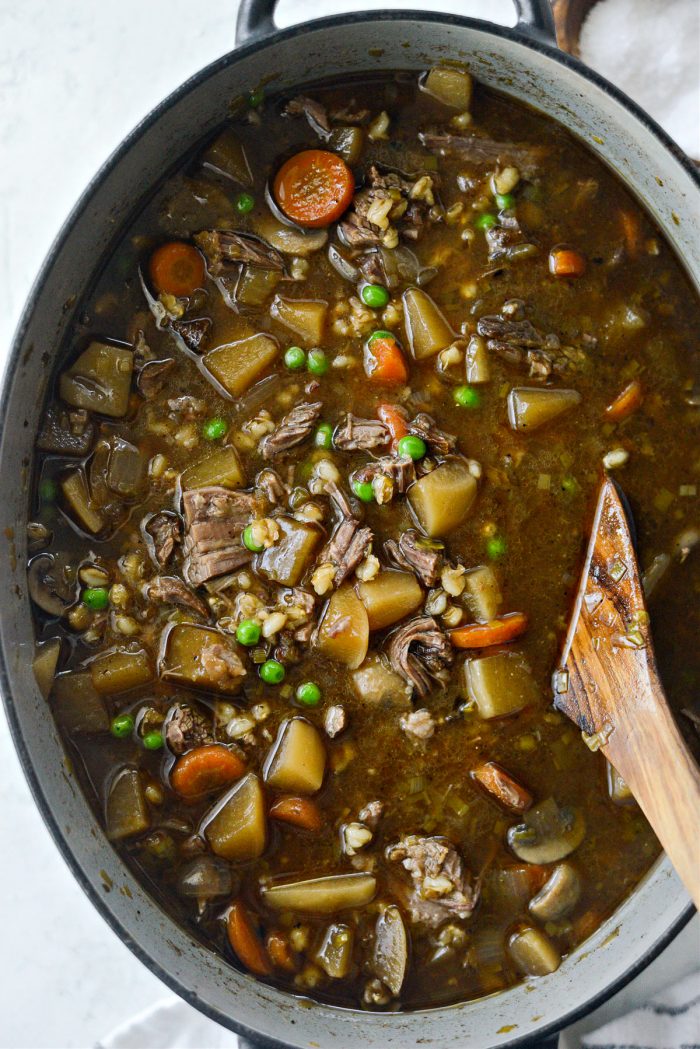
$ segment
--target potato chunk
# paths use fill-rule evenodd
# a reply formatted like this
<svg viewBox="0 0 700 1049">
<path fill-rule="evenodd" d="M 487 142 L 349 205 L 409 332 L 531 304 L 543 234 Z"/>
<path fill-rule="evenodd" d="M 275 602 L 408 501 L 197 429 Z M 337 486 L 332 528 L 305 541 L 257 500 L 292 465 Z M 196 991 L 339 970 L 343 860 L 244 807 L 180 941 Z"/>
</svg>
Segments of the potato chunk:
<svg viewBox="0 0 700 1049">
<path fill-rule="evenodd" d="M 522 432 L 530 432 L 538 428 L 579 404 L 582 396 L 575 389 L 529 388 L 512 388 L 508 396 L 508 417 L 512 429 Z"/>
<path fill-rule="evenodd" d="M 59 638 L 53 638 L 37 645 L 33 663 L 33 670 L 36 682 L 44 699 L 48 699 L 54 680 L 61 649 L 61 643 Z"/>
<path fill-rule="evenodd" d="M 515 713 L 540 700 L 539 691 L 534 681 L 528 664 L 522 653 L 517 651 L 507 651 L 468 660 L 464 663 L 465 688 L 467 697 L 476 704 L 480 716 L 485 719 L 497 718 Z"/>
<path fill-rule="evenodd" d="M 403 678 L 388 666 L 381 656 L 372 654 L 356 669 L 351 674 L 353 687 L 359 699 L 366 703 L 383 705 L 400 709 L 408 709 L 411 705 L 411 689 Z"/>
<path fill-rule="evenodd" d="M 159 675 L 165 680 L 175 681 L 187 686 L 231 694 L 238 691 L 245 676 L 245 667 L 232 644 L 220 633 L 213 629 L 188 623 L 181 623 L 168 626 L 163 633 L 158 668 Z"/>
<path fill-rule="evenodd" d="M 105 520 L 102 514 L 93 506 L 84 470 L 80 468 L 71 472 L 65 476 L 61 482 L 61 492 L 71 514 L 84 530 L 95 535 L 103 531 L 105 527 Z"/>
<path fill-rule="evenodd" d="M 430 70 L 423 84 L 423 89 L 443 104 L 450 106 L 465 112 L 469 110 L 472 94 L 472 77 L 466 70 L 448 66 L 436 66 Z"/>
<path fill-rule="evenodd" d="M 296 716 L 281 723 L 277 738 L 266 759 L 263 773 L 265 781 L 269 786 L 276 790 L 308 794 L 315 793 L 321 786 L 325 772 L 326 758 L 325 748 L 317 729 L 306 719 Z"/>
<path fill-rule="evenodd" d="M 276 522 L 280 530 L 280 537 L 274 544 L 263 551 L 257 559 L 256 568 L 262 575 L 275 582 L 285 586 L 296 586 L 304 575 L 322 538 L 322 532 L 314 524 L 298 521 L 289 517 L 278 517 Z"/>
<path fill-rule="evenodd" d="M 95 687 L 90 673 L 86 671 L 63 673 L 54 679 L 51 695 L 51 704 L 56 718 L 60 725 L 70 733 L 82 733 L 105 732 L 109 729 L 109 719 L 102 697 Z"/>
<path fill-rule="evenodd" d="M 218 346 L 208 352 L 202 359 L 202 368 L 207 376 L 213 378 L 223 390 L 233 398 L 240 397 L 260 377 L 267 371 L 279 355 L 280 349 L 279 344 L 267 335 L 260 333 L 238 341 Z"/>
<path fill-rule="evenodd" d="M 257 775 L 250 773 L 233 786 L 203 820 L 203 833 L 213 852 L 229 861 L 244 861 L 256 859 L 264 852 L 267 838 L 267 830 L 264 791 Z"/>
<path fill-rule="evenodd" d="M 431 538 L 441 538 L 460 526 L 468 516 L 477 494 L 477 482 L 470 472 L 466 462 L 456 459 L 449 459 L 440 466 L 415 482 L 408 490 L 408 500 L 418 523 L 423 531 Z"/>
<path fill-rule="evenodd" d="M 367 653 L 369 638 L 369 620 L 367 610 L 350 585 L 346 584 L 333 593 L 324 610 L 317 633 L 316 648 L 323 655 L 343 664 L 352 669 L 359 667 Z"/>
<path fill-rule="evenodd" d="M 320 300 L 286 299 L 277 294 L 270 308 L 271 315 L 309 346 L 318 346 L 323 339 L 327 309 L 327 302 Z"/>
<path fill-rule="evenodd" d="M 376 880 L 373 875 L 365 873 L 348 873 L 321 877 L 295 882 L 269 885 L 262 888 L 261 893 L 265 904 L 275 910 L 288 911 L 300 911 L 312 914 L 333 914 L 337 911 L 364 906 L 372 900 L 376 891 Z"/>
<path fill-rule="evenodd" d="M 352 927 L 341 923 L 332 923 L 326 930 L 321 944 L 316 954 L 316 960 L 329 977 L 336 979 L 346 978 L 351 969 L 354 938 L 354 931 Z"/>
<path fill-rule="evenodd" d="M 502 595 L 496 573 L 492 566 L 487 565 L 478 567 L 467 572 L 464 577 L 465 584 L 464 599 L 470 611 L 476 620 L 486 623 L 491 621 L 498 615 L 502 602 Z"/>
<path fill-rule="evenodd" d="M 59 391 L 61 399 L 69 405 L 97 412 L 118 419 L 126 414 L 128 407 L 133 367 L 133 352 L 128 349 L 94 341 L 91 343 L 68 370 L 60 376 Z"/>
<path fill-rule="evenodd" d="M 244 148 L 236 132 L 231 128 L 226 128 L 207 149 L 201 158 L 204 165 L 244 186 L 250 186 L 254 183 Z"/>
<path fill-rule="evenodd" d="M 367 611 L 370 630 L 382 629 L 400 620 L 418 608 L 422 601 L 423 592 L 416 578 L 412 573 L 392 570 L 385 570 L 370 581 L 360 582 L 357 587 L 358 594 Z"/>
<path fill-rule="evenodd" d="M 228 445 L 216 449 L 200 461 L 185 469 L 181 475 L 181 488 L 185 490 L 217 485 L 232 489 L 244 486 L 245 482 L 245 476 L 236 449 L 232 446 Z"/>
<path fill-rule="evenodd" d="M 115 649 L 96 658 L 90 664 L 90 672 L 94 687 L 101 694 L 112 694 L 128 691 L 148 683 L 153 679 L 154 673 L 148 653 L 144 649 L 128 650 Z"/>
<path fill-rule="evenodd" d="M 451 344 L 455 337 L 454 332 L 434 301 L 424 290 L 412 287 L 403 294 L 404 320 L 408 344 L 414 358 L 418 360 L 433 356 Z"/>
<path fill-rule="evenodd" d="M 150 826 L 150 817 L 139 772 L 136 768 L 128 766 L 119 770 L 112 780 L 107 795 L 105 808 L 107 837 L 113 841 L 122 840 L 144 832 Z"/>
</svg>

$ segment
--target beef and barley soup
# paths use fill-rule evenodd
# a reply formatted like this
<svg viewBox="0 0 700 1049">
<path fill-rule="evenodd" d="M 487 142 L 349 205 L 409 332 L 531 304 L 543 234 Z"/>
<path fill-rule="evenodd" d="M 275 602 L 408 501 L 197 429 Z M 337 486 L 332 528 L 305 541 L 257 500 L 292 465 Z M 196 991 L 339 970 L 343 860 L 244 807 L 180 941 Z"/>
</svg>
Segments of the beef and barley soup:
<svg viewBox="0 0 700 1049">
<path fill-rule="evenodd" d="M 661 670 L 679 719 L 691 738 L 698 723 L 698 541 L 700 308 L 681 267 L 645 213 L 598 160 L 557 125 L 475 84 L 462 68 L 443 65 L 425 73 L 314 87 L 294 97 L 256 91 L 233 106 L 231 121 L 166 179 L 116 248 L 79 314 L 38 433 L 28 575 L 37 623 L 36 674 L 84 788 L 116 848 L 167 910 L 230 963 L 300 995 L 362 1008 L 412 1008 L 469 999 L 550 972 L 619 905 L 658 854 L 658 844 L 620 777 L 551 705 L 551 683 L 586 540 L 589 508 L 605 469 L 619 477 L 634 509 Z"/>
</svg>

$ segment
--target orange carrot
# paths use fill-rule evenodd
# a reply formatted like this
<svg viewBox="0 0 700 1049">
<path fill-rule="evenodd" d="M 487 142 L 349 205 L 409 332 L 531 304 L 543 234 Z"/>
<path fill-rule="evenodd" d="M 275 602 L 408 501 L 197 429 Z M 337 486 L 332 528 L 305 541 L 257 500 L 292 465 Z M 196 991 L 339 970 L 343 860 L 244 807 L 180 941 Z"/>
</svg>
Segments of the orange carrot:
<svg viewBox="0 0 700 1049">
<path fill-rule="evenodd" d="M 521 635 L 528 627 L 528 617 L 523 613 L 517 612 L 498 617 L 490 622 L 483 624 L 476 623 L 456 628 L 450 631 L 450 639 L 453 645 L 458 648 L 482 648 L 509 642 Z"/>
<path fill-rule="evenodd" d="M 227 920 L 227 929 L 229 942 L 236 955 L 245 967 L 257 975 L 269 975 L 272 971 L 272 965 L 269 956 L 254 927 L 248 911 L 242 901 L 236 900 L 231 906 Z"/>
<path fill-rule="evenodd" d="M 408 379 L 408 371 L 404 357 L 395 339 L 388 337 L 379 337 L 371 340 L 366 346 L 364 365 L 367 376 L 374 382 L 385 384 L 405 384 Z"/>
<path fill-rule="evenodd" d="M 175 763 L 170 776 L 172 788 L 182 797 L 189 799 L 226 788 L 242 776 L 245 771 L 245 765 L 239 756 L 222 744 L 208 744 L 196 748 L 182 755 Z"/>
<path fill-rule="evenodd" d="M 267 952 L 274 966 L 285 970 L 289 972 L 294 972 L 296 968 L 293 952 L 287 939 L 283 934 L 276 932 L 271 932 L 266 939 L 266 946 Z"/>
<path fill-rule="evenodd" d="M 174 241 L 162 245 L 155 250 L 149 259 L 149 274 L 152 283 L 157 292 L 186 297 L 192 295 L 194 291 L 204 285 L 205 277 L 205 269 L 203 257 L 194 246 L 184 242 Z"/>
<path fill-rule="evenodd" d="M 640 407 L 643 399 L 643 392 L 641 383 L 637 380 L 632 380 L 605 409 L 605 414 L 608 419 L 616 422 L 624 419 L 630 415 Z"/>
<path fill-rule="evenodd" d="M 400 439 L 408 434 L 408 420 L 404 409 L 396 405 L 386 404 L 380 404 L 377 408 L 377 417 L 388 427 L 392 440 L 392 446 L 395 447 Z"/>
<path fill-rule="evenodd" d="M 633 258 L 638 254 L 640 246 L 641 236 L 641 224 L 639 218 L 634 213 L 625 211 L 620 211 L 620 220 L 626 248 L 628 255 Z"/>
<path fill-rule="evenodd" d="M 586 262 L 584 256 L 574 249 L 564 248 L 555 248 L 550 252 L 549 259 L 549 267 L 550 273 L 557 277 L 580 277 L 584 274 L 586 267 Z"/>
<path fill-rule="evenodd" d="M 516 780 L 504 769 L 495 762 L 486 762 L 472 770 L 470 774 L 492 798 L 509 811 L 518 814 L 524 813 L 532 806 L 533 798 L 529 791 Z"/>
<path fill-rule="evenodd" d="M 276 174 L 273 185 L 274 198 L 284 214 L 294 222 L 305 227 L 324 227 L 337 220 L 350 205 L 354 194 L 354 177 L 344 160 L 336 154 L 323 150 L 314 149 L 300 152 L 285 162 Z"/>
<path fill-rule="evenodd" d="M 310 831 L 317 832 L 321 829 L 323 823 L 320 811 L 316 803 L 309 798 L 292 796 L 278 798 L 271 806 L 269 812 L 270 817 Z"/>
<path fill-rule="evenodd" d="M 604 914 L 598 909 L 594 908 L 587 911 L 573 921 L 573 939 L 576 944 L 581 943 L 594 933 L 603 920 Z"/>
</svg>

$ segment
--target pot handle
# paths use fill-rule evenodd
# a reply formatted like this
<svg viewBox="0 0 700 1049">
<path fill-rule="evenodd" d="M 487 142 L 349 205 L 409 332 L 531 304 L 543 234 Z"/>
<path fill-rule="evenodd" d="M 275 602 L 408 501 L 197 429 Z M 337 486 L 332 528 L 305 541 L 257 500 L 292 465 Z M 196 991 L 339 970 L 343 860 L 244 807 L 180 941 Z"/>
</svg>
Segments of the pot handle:
<svg viewBox="0 0 700 1049">
<path fill-rule="evenodd" d="M 274 16 L 277 0 L 240 0 L 235 33 L 235 42 L 237 46 L 252 42 L 275 32 Z M 550 0 L 514 0 L 518 20 L 516 28 L 525 35 L 556 46 L 555 27 Z"/>
</svg>

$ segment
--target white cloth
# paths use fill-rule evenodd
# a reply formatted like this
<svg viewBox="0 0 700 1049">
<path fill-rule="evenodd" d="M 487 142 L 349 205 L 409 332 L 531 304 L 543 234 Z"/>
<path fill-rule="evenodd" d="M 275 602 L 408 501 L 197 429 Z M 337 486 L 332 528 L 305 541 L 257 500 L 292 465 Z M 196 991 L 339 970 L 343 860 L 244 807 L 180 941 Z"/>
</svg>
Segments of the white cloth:
<svg viewBox="0 0 700 1049">
<path fill-rule="evenodd" d="M 668 988 L 641 1007 L 604 1025 L 597 1030 L 582 1037 L 582 1049 L 700 1049 L 700 972 L 695 972 L 680 982 Z"/>
</svg>

